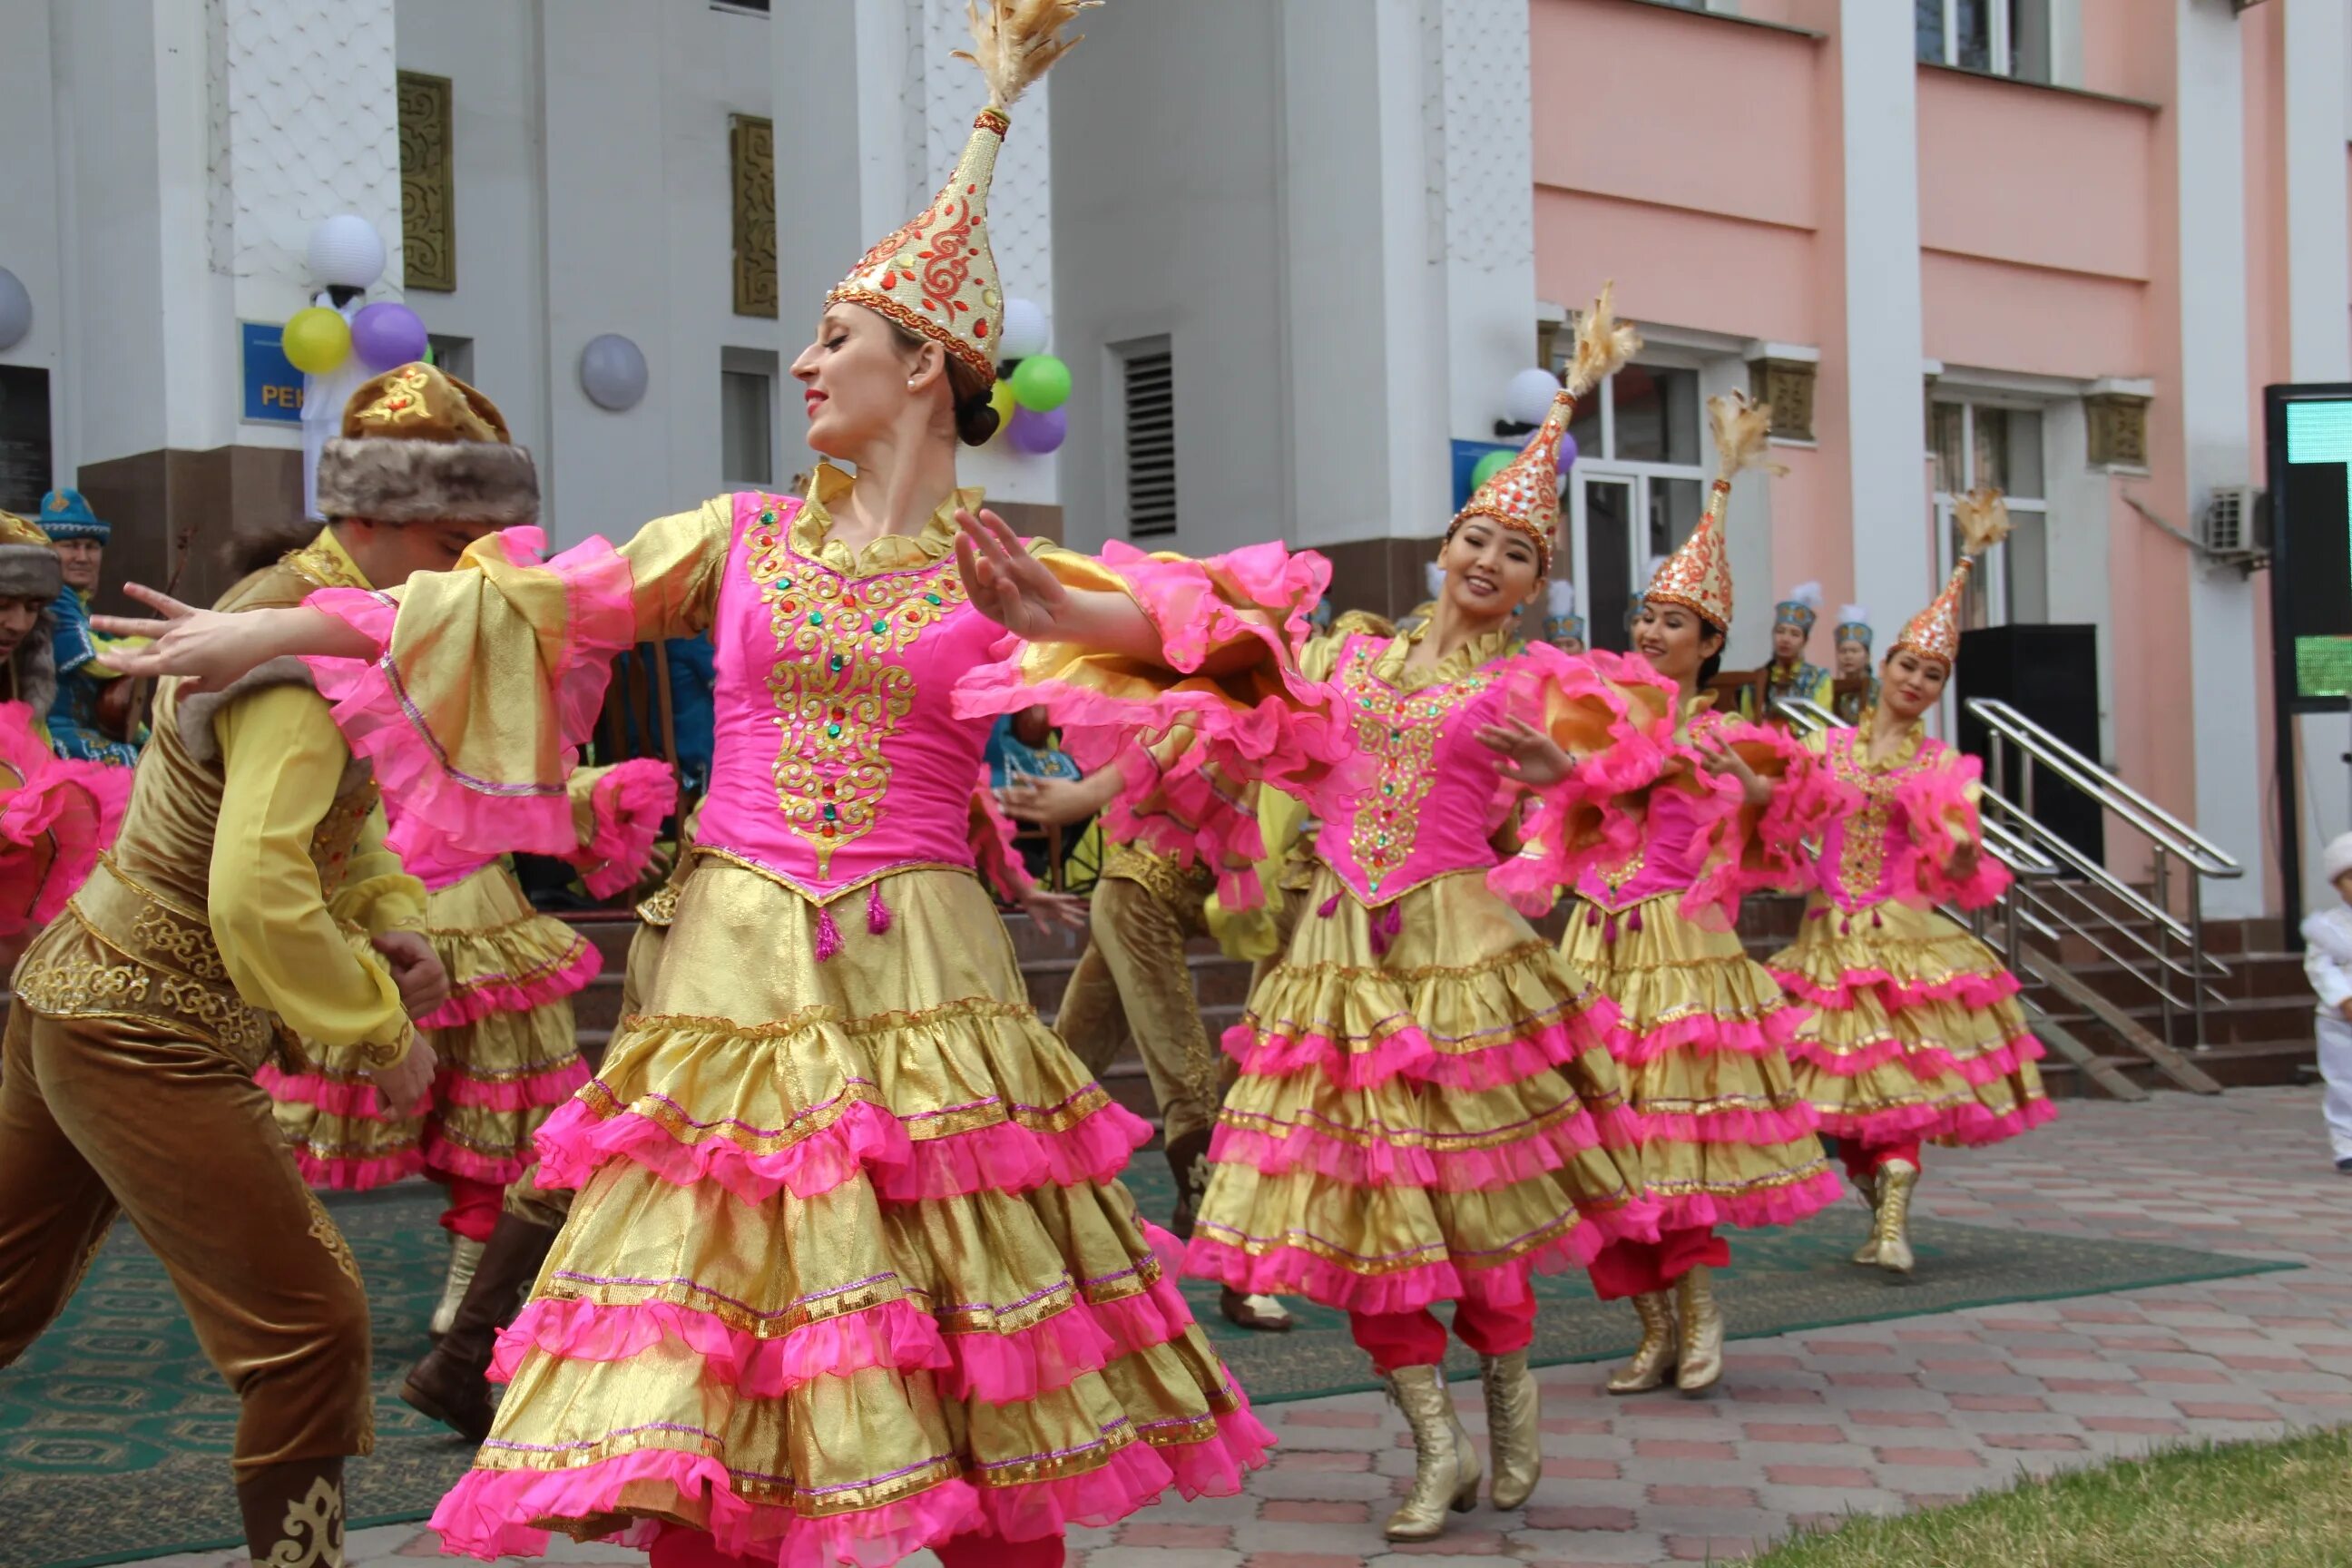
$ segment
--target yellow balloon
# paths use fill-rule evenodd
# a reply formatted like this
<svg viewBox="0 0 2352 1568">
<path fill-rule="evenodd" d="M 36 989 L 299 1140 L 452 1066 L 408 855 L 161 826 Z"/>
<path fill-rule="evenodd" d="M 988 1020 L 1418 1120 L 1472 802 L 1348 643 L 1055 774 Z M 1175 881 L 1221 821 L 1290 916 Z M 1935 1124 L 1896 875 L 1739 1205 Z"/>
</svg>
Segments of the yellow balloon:
<svg viewBox="0 0 2352 1568">
<path fill-rule="evenodd" d="M 1017 407 L 1012 384 L 1009 380 L 999 380 L 992 386 L 990 398 L 991 405 L 998 416 L 998 425 L 991 442 L 1003 438 L 1011 423 Z"/>
<path fill-rule="evenodd" d="M 282 333 L 282 349 L 289 361 L 298 369 L 312 374 L 323 374 L 337 369 L 351 353 L 351 335 L 348 324 L 336 310 L 314 306 L 297 312 L 287 321 Z"/>
</svg>

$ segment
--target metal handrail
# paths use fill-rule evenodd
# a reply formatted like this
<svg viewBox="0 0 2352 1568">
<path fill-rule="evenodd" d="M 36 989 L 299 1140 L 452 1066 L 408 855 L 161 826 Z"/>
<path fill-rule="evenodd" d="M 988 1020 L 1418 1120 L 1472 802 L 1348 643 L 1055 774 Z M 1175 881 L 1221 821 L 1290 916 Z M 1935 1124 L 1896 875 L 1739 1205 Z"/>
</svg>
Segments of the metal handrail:
<svg viewBox="0 0 2352 1568">
<path fill-rule="evenodd" d="M 2016 745 L 2032 763 L 2050 769 L 2158 844 L 2178 856 L 2200 876 L 2228 880 L 2243 875 L 2243 867 L 2225 851 L 2095 762 L 2083 754 L 2003 700 L 1976 697 L 1966 701 L 1966 710 L 2006 742 Z M 1995 757 L 1995 792 L 2007 795 L 1998 749 Z M 2032 807 L 2029 770 L 2025 808 Z"/>
<path fill-rule="evenodd" d="M 2015 746 L 2024 758 L 2016 810 L 2021 820 L 2033 821 L 2038 769 L 2046 771 L 2144 836 L 2152 847 L 2152 900 L 2129 899 L 2135 910 L 2151 903 L 2158 915 L 2155 952 L 2160 969 L 2188 979 L 2196 1049 L 2207 1049 L 2207 973 L 2231 972 L 2204 952 L 2202 885 L 2205 879 L 2233 879 L 2244 875 L 2240 862 L 2187 824 L 2004 701 L 1978 697 L 1965 702 L 1967 713 L 1986 725 L 1992 736 L 1990 793 L 2007 800 L 2009 747 Z M 2176 860 L 2188 869 L 2186 924 L 2170 917 L 2171 872 Z M 2162 1005 L 2167 1044 L 2170 1043 L 2179 1001 L 2170 984 L 2152 981 Z M 2183 940 L 2189 951 L 2186 969 L 2171 961 L 2170 947 L 2174 940 Z M 2094 945 L 2138 974 L 2138 969 L 2095 941 Z M 2095 879 L 2112 891 L 2116 879 L 2104 874 Z"/>
</svg>

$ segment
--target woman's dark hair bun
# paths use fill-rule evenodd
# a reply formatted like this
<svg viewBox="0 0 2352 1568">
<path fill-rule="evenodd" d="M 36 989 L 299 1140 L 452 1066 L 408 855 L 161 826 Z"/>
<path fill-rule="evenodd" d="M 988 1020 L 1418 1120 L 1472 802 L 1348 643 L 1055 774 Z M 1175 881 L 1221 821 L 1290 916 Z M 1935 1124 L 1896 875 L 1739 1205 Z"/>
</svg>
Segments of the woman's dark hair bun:
<svg viewBox="0 0 2352 1568">
<path fill-rule="evenodd" d="M 1000 428 L 1001 418 L 987 392 L 978 395 L 958 399 L 954 408 L 956 426 L 961 440 L 967 446 L 980 447 L 991 440 Z"/>
</svg>

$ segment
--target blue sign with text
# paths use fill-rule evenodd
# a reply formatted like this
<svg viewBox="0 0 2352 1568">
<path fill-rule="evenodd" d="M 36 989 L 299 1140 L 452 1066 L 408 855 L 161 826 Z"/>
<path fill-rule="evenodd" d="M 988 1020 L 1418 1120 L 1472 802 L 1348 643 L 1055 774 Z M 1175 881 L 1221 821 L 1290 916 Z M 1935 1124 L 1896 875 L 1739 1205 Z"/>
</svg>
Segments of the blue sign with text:
<svg viewBox="0 0 2352 1568">
<path fill-rule="evenodd" d="M 304 374 L 290 363 L 282 350 L 282 324 L 240 321 L 244 391 L 242 419 L 256 422 L 299 423 L 303 400 Z"/>
</svg>

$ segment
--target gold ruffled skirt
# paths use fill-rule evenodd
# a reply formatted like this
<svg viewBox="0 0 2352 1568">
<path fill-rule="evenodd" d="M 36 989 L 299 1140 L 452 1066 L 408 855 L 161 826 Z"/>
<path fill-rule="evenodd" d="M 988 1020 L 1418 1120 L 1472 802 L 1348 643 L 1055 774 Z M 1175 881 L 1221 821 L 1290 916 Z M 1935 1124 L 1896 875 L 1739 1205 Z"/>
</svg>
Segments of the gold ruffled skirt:
<svg viewBox="0 0 2352 1568">
<path fill-rule="evenodd" d="M 1890 901 L 1851 912 L 1816 894 L 1799 939 L 1772 960 L 1780 984 L 1812 1008 L 1790 1046 L 1799 1090 L 1817 1108 L 1823 1131 L 1871 1146 L 1930 1142 L 1948 1146 L 1975 1146 L 2003 1141 L 2055 1118 L 2035 1064 L 2045 1052 L 2026 1024 L 2015 981 L 1990 949 L 1943 915 Z"/>
<path fill-rule="evenodd" d="M 1612 914 L 1580 899 L 1571 901 L 1561 952 L 1614 1002 L 1620 1015 L 1609 1044 L 1624 1074 L 1629 1109 L 1642 1141 L 1643 1172 L 1669 1230 L 1696 1230 L 1724 1224 L 1748 1226 L 1792 1224 L 1835 1201 L 1841 1185 L 1823 1157 L 1812 1107 L 1799 1091 L 1787 1050 L 1805 1011 L 1784 995 L 1769 973 L 1749 958 L 1735 931 L 1710 930 L 1678 912 L 1678 895 L 1669 892 Z"/>
<path fill-rule="evenodd" d="M 1370 910 L 1327 868 L 1317 866 L 1281 960 L 1264 971 L 1244 1016 L 1224 1039 L 1242 1073 L 1225 1100 L 1211 1151 L 1214 1168 L 1187 1257 L 1189 1269 L 1245 1291 L 1296 1294 L 1353 1311 L 1393 1312 L 1465 1296 L 1503 1305 L 1524 1298 L 1529 1274 L 1582 1266 L 1615 1237 L 1655 1237 L 1656 1215 L 1645 1202 L 1618 1071 L 1605 1047 L 1614 1009 L 1473 871 L 1441 878 Z"/>
<path fill-rule="evenodd" d="M 701 1531 L 718 1550 L 766 1562 L 887 1561 L 951 1535 L 983 1531 L 1019 1541 L 1127 1514 L 1164 1490 L 1233 1492 L 1270 1440 L 1187 1312 L 1116 1173 L 1150 1132 L 1090 1079 L 1030 1007 L 1009 939 L 979 880 L 958 872 L 907 871 L 838 904 L 838 951 L 818 959 L 818 910 L 795 893 L 734 862 L 707 858 L 685 887 L 643 1013 L 624 1019 L 598 1077 L 541 1131 L 541 1184 L 578 1187 L 569 1220 L 493 1371 L 511 1380 L 492 1435 L 433 1521 L 452 1548 L 485 1556 L 541 1550 L 547 1530 L 648 1545 L 670 1531 Z"/>
</svg>

